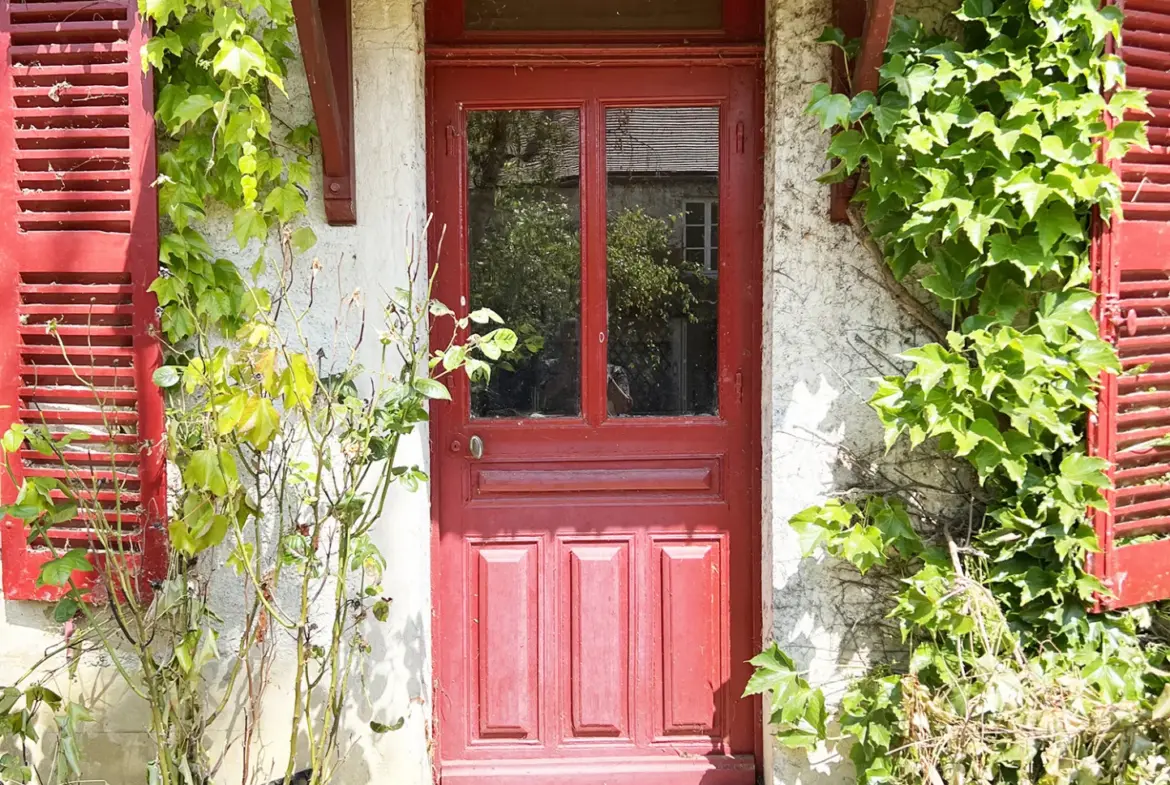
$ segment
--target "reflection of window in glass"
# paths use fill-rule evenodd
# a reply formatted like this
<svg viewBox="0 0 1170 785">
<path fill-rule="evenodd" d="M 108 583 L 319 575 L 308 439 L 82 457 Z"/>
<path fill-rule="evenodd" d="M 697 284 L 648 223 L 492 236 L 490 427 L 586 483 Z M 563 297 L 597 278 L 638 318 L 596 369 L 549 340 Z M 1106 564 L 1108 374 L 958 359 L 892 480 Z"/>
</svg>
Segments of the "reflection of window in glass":
<svg viewBox="0 0 1170 785">
<path fill-rule="evenodd" d="M 722 25 L 722 0 L 465 0 L 464 23 L 469 30 L 541 30 L 550 31 L 587 30 L 610 31 L 633 30 L 719 30 Z"/>
<path fill-rule="evenodd" d="M 717 280 L 711 273 L 718 263 L 719 109 L 714 107 L 680 108 L 610 108 L 606 118 L 609 415 L 661 416 L 717 414 Z M 698 230 L 695 255 L 688 235 L 694 224 Z M 693 219 L 690 212 L 693 205 L 699 207 Z"/>
<path fill-rule="evenodd" d="M 686 259 L 700 266 L 708 273 L 717 275 L 718 265 L 718 200 L 688 200 L 684 207 L 684 247 Z"/>
<path fill-rule="evenodd" d="M 470 309 L 492 308 L 518 336 L 518 347 L 495 363 L 490 380 L 473 384 L 471 406 L 474 417 L 574 416 L 580 414 L 580 313 L 581 271 L 578 112 L 566 110 L 471 111 L 467 117 Z"/>
</svg>

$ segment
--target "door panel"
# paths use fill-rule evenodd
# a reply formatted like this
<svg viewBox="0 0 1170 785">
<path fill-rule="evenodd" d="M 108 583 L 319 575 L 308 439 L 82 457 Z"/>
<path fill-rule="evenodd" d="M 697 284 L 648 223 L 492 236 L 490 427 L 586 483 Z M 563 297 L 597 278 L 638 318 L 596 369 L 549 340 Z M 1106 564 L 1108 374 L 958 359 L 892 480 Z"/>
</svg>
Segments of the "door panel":
<svg viewBox="0 0 1170 785">
<path fill-rule="evenodd" d="M 631 630 L 630 562 L 631 542 L 627 540 L 596 540 L 564 541 L 562 545 L 567 570 L 566 601 L 561 613 L 569 622 L 569 637 L 567 678 L 572 721 L 566 738 L 631 738 L 630 710 Z"/>
<path fill-rule="evenodd" d="M 479 709 L 478 739 L 536 739 L 539 735 L 539 607 L 538 603 L 540 574 L 539 543 L 486 542 L 471 546 L 474 562 L 470 595 L 477 599 L 473 624 L 471 662 L 475 664 L 475 693 Z"/>
<path fill-rule="evenodd" d="M 432 254 L 438 265 L 436 296 L 460 313 L 489 306 L 520 334 L 521 345 L 487 383 L 453 380 L 453 400 L 434 411 L 436 718 L 440 778 L 497 785 L 754 783 L 756 704 L 740 700 L 757 627 L 756 414 L 759 278 L 756 68 L 752 67 L 433 68 L 429 74 Z M 471 437 L 482 439 L 482 455 L 472 456 Z"/>
<path fill-rule="evenodd" d="M 727 637 L 721 634 L 725 608 L 721 576 L 727 573 L 722 557 L 722 538 L 688 538 L 681 539 L 658 539 L 654 544 L 657 566 L 657 605 L 661 610 L 658 620 L 662 630 L 653 637 L 658 646 L 654 654 L 654 662 L 660 669 L 662 721 L 655 735 L 658 740 L 682 736 L 720 737 L 722 729 L 718 724 L 714 703 L 723 680 L 723 669 L 729 654 Z"/>
</svg>

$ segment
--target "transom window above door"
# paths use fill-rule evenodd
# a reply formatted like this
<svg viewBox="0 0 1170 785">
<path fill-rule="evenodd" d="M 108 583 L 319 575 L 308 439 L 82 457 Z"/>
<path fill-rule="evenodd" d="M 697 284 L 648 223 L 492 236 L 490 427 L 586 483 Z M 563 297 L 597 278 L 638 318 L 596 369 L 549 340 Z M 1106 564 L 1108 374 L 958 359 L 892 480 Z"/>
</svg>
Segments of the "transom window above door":
<svg viewBox="0 0 1170 785">
<path fill-rule="evenodd" d="M 464 0 L 464 23 L 467 30 L 646 30 L 667 29 L 690 30 L 719 30 L 722 25 L 722 0 L 555 0 Z"/>
<path fill-rule="evenodd" d="M 762 41 L 762 0 L 427 0 L 427 23 L 428 39 L 434 43 L 551 43 L 575 41 L 603 42 L 653 41 L 686 44 Z"/>
<path fill-rule="evenodd" d="M 468 287 L 471 309 L 490 308 L 518 333 L 518 346 L 498 363 L 490 378 L 471 387 L 471 416 L 478 418 L 581 417 L 587 380 L 606 380 L 602 418 L 718 415 L 720 108 L 716 106 L 667 107 L 611 106 L 593 110 L 589 120 L 580 109 L 489 109 L 468 111 L 465 118 Z"/>
</svg>

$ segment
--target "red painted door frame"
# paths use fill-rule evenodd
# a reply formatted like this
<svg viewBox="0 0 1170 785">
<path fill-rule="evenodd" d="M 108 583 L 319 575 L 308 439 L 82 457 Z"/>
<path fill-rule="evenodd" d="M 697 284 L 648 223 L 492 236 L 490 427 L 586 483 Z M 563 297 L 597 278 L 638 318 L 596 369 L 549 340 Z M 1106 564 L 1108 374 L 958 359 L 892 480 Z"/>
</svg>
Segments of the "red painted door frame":
<svg viewBox="0 0 1170 785">
<path fill-rule="evenodd" d="M 469 387 L 462 378 L 452 383 L 453 403 L 434 406 L 432 417 L 432 571 L 436 778 L 456 782 L 671 785 L 754 782 L 763 754 L 759 702 L 738 700 L 751 668 L 744 663 L 760 645 L 761 611 L 760 483 L 760 331 L 762 303 L 762 78 L 756 48 L 675 51 L 619 49 L 576 51 L 578 62 L 566 61 L 564 52 L 527 51 L 519 68 L 515 51 L 442 52 L 443 61 L 428 60 L 428 198 L 434 215 L 429 258 L 440 265 L 436 296 L 464 313 L 467 307 L 463 117 L 468 108 L 580 108 L 583 118 L 581 145 L 594 151 L 583 158 L 582 253 L 587 262 L 582 282 L 584 336 L 605 328 L 605 172 L 599 167 L 604 106 L 719 106 L 721 110 L 720 193 L 725 257 L 738 260 L 720 272 L 720 417 L 607 418 L 605 414 L 605 344 L 583 341 L 583 415 L 572 421 L 467 421 Z M 716 667 L 723 682 L 714 711 L 724 715 L 718 738 L 670 737 L 663 707 L 636 706 L 637 684 L 648 678 L 660 691 L 669 659 L 656 666 L 645 643 L 632 644 L 627 676 L 630 745 L 605 746 L 606 739 L 564 738 L 566 718 L 517 714 L 515 738 L 478 737 L 470 726 L 491 714 L 476 702 L 476 673 L 462 664 L 472 634 L 484 640 L 483 626 L 460 632 L 456 612 L 469 624 L 486 625 L 466 604 L 496 569 L 506 582 L 511 575 L 491 563 L 529 559 L 538 565 L 561 565 L 551 548 L 565 550 L 564 574 L 575 568 L 575 544 L 613 544 L 588 518 L 606 504 L 620 504 L 622 460 L 639 460 L 641 466 L 710 470 L 704 503 L 728 509 L 736 529 L 725 540 L 703 531 L 703 510 L 666 497 L 665 505 L 683 524 L 616 557 L 626 580 L 656 573 L 643 563 L 636 572 L 632 560 L 663 558 L 663 576 L 673 570 L 665 553 L 676 540 L 684 550 L 694 537 L 715 543 L 710 567 L 723 575 L 722 621 L 730 625 L 730 647 Z M 507 483 L 524 485 L 529 499 L 555 506 L 577 498 L 585 502 L 556 509 L 569 534 L 549 541 L 520 530 L 502 545 L 497 530 L 515 511 L 489 488 L 492 469 Z M 573 703 L 566 677 L 572 657 L 541 642 L 525 686 L 542 707 Z M 560 582 L 554 588 L 518 589 L 515 598 L 553 626 L 569 624 Z M 577 479 L 579 496 L 562 496 L 554 502 L 535 476 L 553 462 L 569 476 L 593 466 L 609 476 L 599 483 Z M 631 602 L 665 602 L 668 586 L 653 580 L 651 589 L 630 587 Z M 474 432 L 489 445 L 491 465 L 468 460 L 467 440 Z M 644 754 L 649 750 L 675 766 L 662 768 Z M 727 753 L 755 758 L 747 770 Z M 456 761 L 443 773 L 440 760 Z"/>
</svg>

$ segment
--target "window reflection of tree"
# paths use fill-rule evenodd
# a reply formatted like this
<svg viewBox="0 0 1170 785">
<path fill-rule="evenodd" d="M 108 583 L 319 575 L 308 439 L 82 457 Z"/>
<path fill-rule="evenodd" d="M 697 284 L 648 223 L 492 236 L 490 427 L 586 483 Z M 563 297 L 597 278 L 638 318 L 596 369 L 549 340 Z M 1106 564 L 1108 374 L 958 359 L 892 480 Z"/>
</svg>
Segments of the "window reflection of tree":
<svg viewBox="0 0 1170 785">
<path fill-rule="evenodd" d="M 469 116 L 467 135 L 469 155 L 472 307 L 491 307 L 520 335 L 520 346 L 506 357 L 488 385 L 478 384 L 473 394 L 473 412 L 478 416 L 578 415 L 580 408 L 580 218 L 578 116 L 574 111 L 527 111 L 476 111 Z M 675 225 L 681 216 L 655 216 L 640 207 L 622 207 L 608 215 L 609 363 L 607 385 L 610 415 L 678 412 L 679 404 L 663 380 L 686 370 L 670 367 L 672 333 L 678 321 L 713 321 L 714 285 L 695 264 L 685 262 Z M 692 409 L 696 401 L 686 401 L 681 408 Z"/>
<path fill-rule="evenodd" d="M 705 274 L 703 260 L 688 259 L 685 250 L 685 193 L 713 200 L 718 198 L 719 143 L 719 111 L 717 107 L 631 107 L 606 110 L 609 292 L 611 344 L 610 363 L 627 371 L 633 415 L 710 414 L 716 411 L 717 282 Z"/>
<path fill-rule="evenodd" d="M 468 123 L 468 166 L 471 185 L 471 269 L 472 307 L 492 307 L 521 338 L 517 350 L 504 358 L 492 380 L 474 390 L 473 412 L 480 416 L 575 415 L 580 412 L 579 391 L 580 236 L 579 227 L 577 112 L 566 111 L 491 111 L 471 113 Z"/>
</svg>

